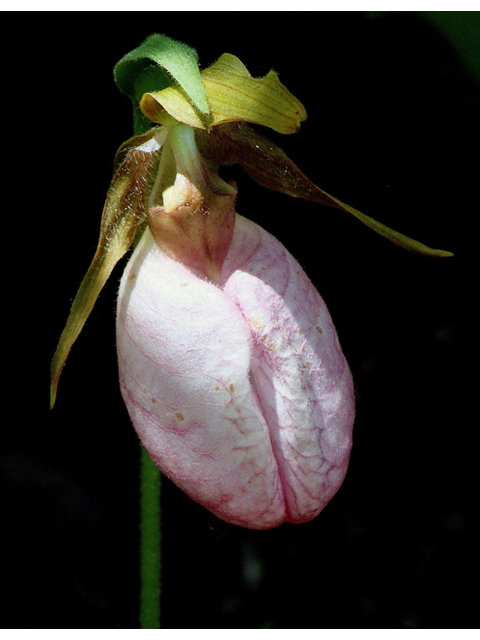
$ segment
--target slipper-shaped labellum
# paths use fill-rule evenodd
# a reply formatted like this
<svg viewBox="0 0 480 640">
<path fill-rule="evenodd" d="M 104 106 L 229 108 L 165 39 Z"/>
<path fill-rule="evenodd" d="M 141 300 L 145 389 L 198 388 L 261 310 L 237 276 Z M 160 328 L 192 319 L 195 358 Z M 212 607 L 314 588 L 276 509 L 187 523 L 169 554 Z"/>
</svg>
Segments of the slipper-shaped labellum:
<svg viewBox="0 0 480 640">
<path fill-rule="evenodd" d="M 338 490 L 344 478 L 349 460 L 354 412 L 354 396 L 352 378 L 326 305 L 296 260 L 272 235 L 244 217 L 234 214 L 234 233 L 217 282 L 168 255 L 158 246 L 148 228 L 131 258 L 122 277 L 118 302 L 117 341 L 122 394 L 139 437 L 156 465 L 191 497 L 228 522 L 261 530 L 287 522 L 305 522 L 315 517 Z"/>
</svg>

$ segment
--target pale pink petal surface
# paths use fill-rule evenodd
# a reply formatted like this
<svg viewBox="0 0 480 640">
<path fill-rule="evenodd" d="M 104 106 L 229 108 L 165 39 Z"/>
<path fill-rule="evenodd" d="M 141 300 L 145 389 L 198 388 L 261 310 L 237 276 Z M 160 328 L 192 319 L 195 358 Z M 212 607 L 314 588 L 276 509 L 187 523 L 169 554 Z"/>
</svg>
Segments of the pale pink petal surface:
<svg viewBox="0 0 480 640">
<path fill-rule="evenodd" d="M 129 262 L 122 279 L 118 301 L 117 336 L 121 390 L 135 428 L 151 458 L 186 493 L 226 521 L 251 528 L 263 529 L 279 525 L 282 521 L 301 522 L 313 519 L 340 487 L 347 469 L 354 415 L 353 382 L 327 307 L 297 262 L 276 239 L 253 222 L 236 215 L 234 236 L 217 284 L 164 254 L 147 231 Z"/>
</svg>

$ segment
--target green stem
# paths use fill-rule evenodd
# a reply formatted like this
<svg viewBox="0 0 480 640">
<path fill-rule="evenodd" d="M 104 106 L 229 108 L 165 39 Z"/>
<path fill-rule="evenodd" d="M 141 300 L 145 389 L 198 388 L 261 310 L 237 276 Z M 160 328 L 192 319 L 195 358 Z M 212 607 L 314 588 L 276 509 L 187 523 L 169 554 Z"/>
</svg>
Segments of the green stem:
<svg viewBox="0 0 480 640">
<path fill-rule="evenodd" d="M 141 629 L 160 629 L 161 566 L 161 472 L 150 459 L 145 449 L 141 445 L 140 464 L 140 600 L 139 623 Z M 135 78 L 135 96 L 132 96 L 134 108 L 134 135 L 140 135 L 152 126 L 141 113 L 138 107 L 138 102 L 143 93 L 155 87 L 159 80 L 156 68 L 150 66 L 145 72 Z M 160 75 L 164 72 L 157 70 Z"/>
<path fill-rule="evenodd" d="M 161 474 L 159 470 L 150 459 L 145 449 L 141 447 L 140 488 L 140 576 L 141 580 L 140 589 L 140 613 L 139 617 L 141 629 L 160 629 L 161 560 L 161 511 L 160 500 Z"/>
</svg>

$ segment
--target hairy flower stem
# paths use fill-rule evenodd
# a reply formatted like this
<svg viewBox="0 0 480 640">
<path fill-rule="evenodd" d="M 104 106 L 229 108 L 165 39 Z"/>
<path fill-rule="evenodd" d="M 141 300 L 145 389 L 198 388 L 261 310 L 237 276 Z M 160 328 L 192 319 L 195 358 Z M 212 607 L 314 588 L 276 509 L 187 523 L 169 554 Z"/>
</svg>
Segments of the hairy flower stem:
<svg viewBox="0 0 480 640">
<path fill-rule="evenodd" d="M 140 589 L 140 607 L 139 620 L 141 629 L 160 629 L 161 560 L 161 473 L 151 460 L 142 445 L 141 449 L 140 470 L 140 576 L 141 580 Z"/>
<path fill-rule="evenodd" d="M 140 584 L 139 623 L 140 629 L 160 629 L 161 593 L 161 473 L 158 467 L 152 462 L 142 444 L 140 444 Z M 139 135 L 145 132 L 141 129 L 143 124 L 139 119 L 135 118 L 134 134 Z"/>
</svg>

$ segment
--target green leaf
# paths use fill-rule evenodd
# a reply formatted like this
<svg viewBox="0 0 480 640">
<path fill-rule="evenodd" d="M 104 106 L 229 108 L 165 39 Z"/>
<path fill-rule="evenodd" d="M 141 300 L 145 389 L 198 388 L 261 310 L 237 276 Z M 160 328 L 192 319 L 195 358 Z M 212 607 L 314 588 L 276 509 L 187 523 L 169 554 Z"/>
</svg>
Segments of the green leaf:
<svg viewBox="0 0 480 640">
<path fill-rule="evenodd" d="M 145 186 L 156 169 L 162 145 L 167 132 L 157 128 L 144 135 L 133 138 L 121 147 L 117 155 L 118 168 L 114 176 L 108 192 L 102 217 L 99 242 L 94 257 L 74 299 L 66 325 L 61 336 L 51 364 L 50 407 L 54 406 L 59 378 L 71 348 L 81 331 L 89 315 L 100 292 L 116 264 L 129 249 L 138 228 L 145 220 Z"/>
</svg>

